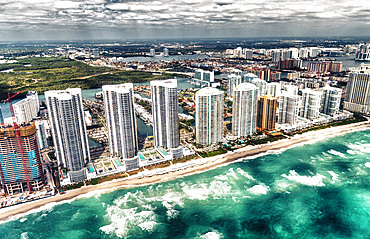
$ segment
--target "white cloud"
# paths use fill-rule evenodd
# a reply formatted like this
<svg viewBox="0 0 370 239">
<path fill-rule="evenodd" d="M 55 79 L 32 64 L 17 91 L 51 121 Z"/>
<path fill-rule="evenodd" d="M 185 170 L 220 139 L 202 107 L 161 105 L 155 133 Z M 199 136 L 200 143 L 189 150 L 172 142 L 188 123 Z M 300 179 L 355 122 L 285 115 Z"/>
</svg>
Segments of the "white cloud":
<svg viewBox="0 0 370 239">
<path fill-rule="evenodd" d="M 63 28 L 70 26 L 82 27 L 84 23 L 89 28 L 121 27 L 160 25 L 160 27 L 189 25 L 189 26 L 210 28 L 215 27 L 223 28 L 238 27 L 242 28 L 251 23 L 256 24 L 276 23 L 283 24 L 300 24 L 316 26 L 325 25 L 330 21 L 334 22 L 339 28 L 353 22 L 364 25 L 370 22 L 370 6 L 367 0 L 350 1 L 346 0 L 283 0 L 279 1 L 273 0 L 263 0 L 259 1 L 251 0 L 160 0 L 153 1 L 147 0 L 129 0 L 125 1 L 101 0 L 19 0 L 11 2 L 7 0 L 0 0 L 0 29 L 27 29 L 31 27 L 45 29 L 49 26 L 50 29 Z"/>
</svg>

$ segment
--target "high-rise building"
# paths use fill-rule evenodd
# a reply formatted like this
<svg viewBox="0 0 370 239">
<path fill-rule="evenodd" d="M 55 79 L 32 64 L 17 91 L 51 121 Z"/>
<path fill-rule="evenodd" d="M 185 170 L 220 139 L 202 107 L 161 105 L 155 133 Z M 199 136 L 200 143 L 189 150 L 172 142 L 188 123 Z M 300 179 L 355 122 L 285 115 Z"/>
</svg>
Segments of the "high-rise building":
<svg viewBox="0 0 370 239">
<path fill-rule="evenodd" d="M 256 130 L 256 125 L 257 103 L 257 97 L 258 91 L 257 87 L 253 84 L 249 83 L 244 83 L 239 85 L 234 89 L 233 104 L 232 130 L 232 134 L 235 136 L 240 137 L 253 134 Z"/>
<path fill-rule="evenodd" d="M 203 69 L 199 69 L 195 71 L 194 79 L 196 80 L 205 82 L 210 83 L 214 82 L 214 72 L 202 70 Z"/>
<path fill-rule="evenodd" d="M 331 116 L 338 114 L 341 100 L 342 93 L 342 89 L 327 86 L 323 88 L 323 92 L 321 101 L 321 105 L 320 112 Z"/>
<path fill-rule="evenodd" d="M 277 99 L 278 98 L 273 97 L 270 95 L 263 95 L 258 99 L 257 106 L 257 120 L 256 125 L 258 130 L 263 131 L 271 131 L 275 130 L 276 118 L 276 112 L 278 104 Z"/>
<path fill-rule="evenodd" d="M 301 117 L 312 120 L 313 119 L 317 118 L 319 115 L 321 100 L 321 93 L 310 89 L 306 89 L 302 90 L 302 100 L 300 114 Z"/>
<path fill-rule="evenodd" d="M 94 58 L 99 58 L 100 56 L 100 52 L 98 48 L 94 48 L 96 49 L 93 49 L 93 52 Z"/>
<path fill-rule="evenodd" d="M 156 147 L 166 147 L 170 150 L 174 157 L 182 157 L 182 150 L 176 150 L 179 146 L 180 140 L 178 116 L 177 82 L 177 79 L 170 79 L 168 80 L 158 80 L 150 82 L 152 103 L 153 125 L 154 142 Z"/>
<path fill-rule="evenodd" d="M 311 47 L 309 53 L 310 57 L 313 58 L 317 57 L 318 55 L 318 48 L 316 47 Z"/>
<path fill-rule="evenodd" d="M 42 167 L 40 159 L 40 155 L 36 135 L 36 128 L 35 123 L 24 123 L 18 126 L 20 137 L 20 142 L 22 146 L 22 151 L 20 148 L 13 125 L 0 125 L 0 181 L 4 189 L 11 195 L 27 191 L 30 191 L 27 180 L 28 180 L 33 191 L 37 191 L 42 189 L 43 185 L 43 180 Z M 23 150 L 23 160 L 21 154 Z"/>
<path fill-rule="evenodd" d="M 4 119 L 2 114 L 2 110 L 0 106 L 0 124 L 3 124 L 4 123 Z"/>
<path fill-rule="evenodd" d="M 253 58 L 253 51 L 250 49 L 245 49 L 247 48 L 243 49 L 243 54 L 244 58 L 248 60 L 252 60 Z"/>
<path fill-rule="evenodd" d="M 294 95 L 298 95 L 299 88 L 297 87 L 299 86 L 293 85 L 283 85 L 283 94 Z"/>
<path fill-rule="evenodd" d="M 223 136 L 223 120 L 224 100 L 224 96 L 222 92 L 215 88 L 207 87 L 196 92 L 195 98 L 196 106 L 196 142 L 203 145 L 207 145 L 220 142 Z"/>
<path fill-rule="evenodd" d="M 344 109 L 354 112 L 366 113 L 370 112 L 370 64 L 361 64 L 361 66 L 350 73 L 349 78 L 346 89 L 346 92 L 344 102 Z"/>
<path fill-rule="evenodd" d="M 256 79 L 253 79 L 251 83 L 257 86 L 258 90 L 258 98 L 263 95 L 266 95 L 267 86 L 267 82 L 258 78 L 254 78 Z"/>
<path fill-rule="evenodd" d="M 105 109 L 106 120 L 107 126 L 110 151 L 112 155 L 123 157 L 125 162 L 126 170 L 131 170 L 139 167 L 137 153 L 138 153 L 137 126 L 134 106 L 133 85 L 132 83 L 125 83 L 127 84 L 113 85 L 106 85 L 102 86 Z"/>
<path fill-rule="evenodd" d="M 36 131 L 37 139 L 40 151 L 41 150 L 49 147 L 47 139 L 46 127 L 45 126 L 47 123 L 46 119 L 45 121 L 35 121 L 37 132 Z"/>
<path fill-rule="evenodd" d="M 257 77 L 268 82 L 271 81 L 280 81 L 281 77 L 281 72 L 277 71 L 272 71 L 269 69 L 265 67 L 259 68 L 261 67 L 255 67 L 247 69 L 247 72 L 250 73 L 257 75 Z"/>
<path fill-rule="evenodd" d="M 270 82 L 272 83 L 267 83 L 266 86 L 266 95 L 272 95 L 274 97 L 279 97 L 281 94 L 281 87 L 280 83 L 276 82 Z"/>
<path fill-rule="evenodd" d="M 308 55 L 309 49 L 305 48 L 301 48 L 299 51 L 299 58 L 304 59 L 308 58 Z"/>
<path fill-rule="evenodd" d="M 155 49 L 150 49 L 150 56 L 153 57 L 155 56 Z"/>
<path fill-rule="evenodd" d="M 278 103 L 279 103 L 278 123 L 293 125 L 297 123 L 298 122 L 299 108 L 299 102 L 300 98 L 298 95 L 288 94 L 284 94 L 279 97 Z"/>
<path fill-rule="evenodd" d="M 58 163 L 62 168 L 67 169 L 68 176 L 71 182 L 79 182 L 86 179 L 86 163 L 90 160 L 89 147 L 86 126 L 84 119 L 84 115 L 81 91 L 81 88 L 71 88 L 71 89 L 51 91 L 46 91 L 45 96 L 50 124 L 55 148 L 55 152 Z"/>
<path fill-rule="evenodd" d="M 317 72 L 321 73 L 330 72 L 341 72 L 343 63 L 341 62 L 325 61 L 321 62 L 315 61 L 309 61 L 307 67 L 307 71 L 312 72 Z"/>
<path fill-rule="evenodd" d="M 258 78 L 259 77 L 254 74 L 250 73 L 247 73 L 242 75 L 242 79 L 241 83 L 251 83 L 253 80 Z"/>
<path fill-rule="evenodd" d="M 169 56 L 169 52 L 167 48 L 164 48 L 163 50 L 163 54 L 165 57 Z"/>
<path fill-rule="evenodd" d="M 227 87 L 227 95 L 229 96 L 233 96 L 233 94 L 235 87 L 239 85 L 240 83 L 241 85 L 241 76 L 239 76 L 234 74 L 230 74 L 228 75 L 227 84 L 228 82 Z"/>
<path fill-rule="evenodd" d="M 39 110 L 39 102 L 37 94 L 37 91 L 29 91 L 26 96 L 26 98 L 14 104 L 13 105 L 14 112 L 17 122 L 19 123 L 32 121 L 33 119 L 37 117 Z"/>
</svg>

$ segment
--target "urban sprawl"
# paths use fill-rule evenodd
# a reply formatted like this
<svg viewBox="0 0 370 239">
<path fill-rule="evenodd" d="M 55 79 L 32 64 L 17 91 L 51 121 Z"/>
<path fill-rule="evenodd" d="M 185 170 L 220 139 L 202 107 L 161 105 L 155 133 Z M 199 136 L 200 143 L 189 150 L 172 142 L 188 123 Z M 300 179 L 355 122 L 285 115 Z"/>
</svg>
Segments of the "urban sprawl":
<svg viewBox="0 0 370 239">
<path fill-rule="evenodd" d="M 250 49 L 239 47 L 216 52 L 204 52 L 193 49 L 191 58 L 169 58 L 180 53 L 181 45 L 162 44 L 147 50 L 148 54 L 140 55 L 145 61 L 135 60 L 127 61 L 126 57 L 116 56 L 102 46 L 91 48 L 61 46 L 46 53 L 18 57 L 0 56 L 0 64 L 16 63 L 18 58 L 58 56 L 77 60 L 96 67 L 110 67 L 128 71 L 148 71 L 158 75 L 169 72 L 186 75 L 185 83 L 194 87 L 179 90 L 177 78 L 150 81 L 148 85 L 128 83 L 112 85 L 103 85 L 101 91 L 96 94 L 96 100 L 83 99 L 81 88 L 74 88 L 44 91 L 45 101 L 39 102 L 38 91 L 29 91 L 24 99 L 11 105 L 14 117 L 4 118 L 0 107 L 0 163 L 1 207 L 7 206 L 52 196 L 76 185 L 87 185 L 97 179 L 119 174 L 122 178 L 135 174 L 143 177 L 166 172 L 166 165 L 176 170 L 192 166 L 191 160 L 226 153 L 239 148 L 289 137 L 298 132 L 367 115 L 370 111 L 370 64 L 363 63 L 358 67 L 344 69 L 343 63 L 332 57 L 351 55 L 356 61 L 370 61 L 370 44 L 360 44 L 333 48 L 317 47 L 295 47 L 280 49 Z M 153 128 L 153 136 L 139 137 L 137 117 Z M 98 146 L 90 147 L 93 140 Z M 302 64 L 303 60 L 308 64 L 305 68 Z M 0 72 L 5 75 L 12 70 Z"/>
</svg>

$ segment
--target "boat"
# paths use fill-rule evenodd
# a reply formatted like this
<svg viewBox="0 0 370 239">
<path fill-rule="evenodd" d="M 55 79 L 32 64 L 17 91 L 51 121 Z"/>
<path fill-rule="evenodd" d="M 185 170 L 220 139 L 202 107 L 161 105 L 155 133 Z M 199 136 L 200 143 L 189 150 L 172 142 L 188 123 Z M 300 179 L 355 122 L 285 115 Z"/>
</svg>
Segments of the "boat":
<svg viewBox="0 0 370 239">
<path fill-rule="evenodd" d="M 95 98 L 100 99 L 104 98 L 103 97 L 103 91 L 100 91 L 95 94 Z"/>
</svg>

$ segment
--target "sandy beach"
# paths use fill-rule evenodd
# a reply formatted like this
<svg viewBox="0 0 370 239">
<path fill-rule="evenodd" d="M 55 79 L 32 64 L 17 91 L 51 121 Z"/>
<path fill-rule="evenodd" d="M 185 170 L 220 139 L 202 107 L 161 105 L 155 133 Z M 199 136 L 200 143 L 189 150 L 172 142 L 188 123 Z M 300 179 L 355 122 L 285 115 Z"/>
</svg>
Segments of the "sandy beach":
<svg viewBox="0 0 370 239">
<path fill-rule="evenodd" d="M 125 178 L 103 183 L 101 184 L 88 186 L 68 191 L 64 194 L 55 196 L 41 200 L 31 202 L 6 208 L 0 209 L 0 221 L 12 220 L 19 216 L 48 204 L 52 203 L 56 203 L 68 200 L 74 199 L 79 196 L 96 191 L 108 192 L 117 188 L 141 186 L 170 180 L 189 175 L 199 173 L 221 166 L 240 160 L 245 160 L 249 158 L 259 156 L 264 154 L 271 153 L 310 143 L 339 135 L 356 131 L 370 129 L 370 121 L 353 124 L 329 128 L 321 130 L 312 131 L 286 139 L 262 145 L 254 146 L 255 147 L 249 146 L 242 148 L 230 153 L 209 158 L 206 163 L 200 164 L 180 170 L 159 175 L 154 175 L 149 177 L 135 178 Z"/>
</svg>

